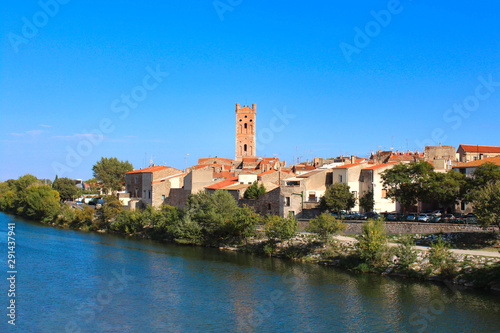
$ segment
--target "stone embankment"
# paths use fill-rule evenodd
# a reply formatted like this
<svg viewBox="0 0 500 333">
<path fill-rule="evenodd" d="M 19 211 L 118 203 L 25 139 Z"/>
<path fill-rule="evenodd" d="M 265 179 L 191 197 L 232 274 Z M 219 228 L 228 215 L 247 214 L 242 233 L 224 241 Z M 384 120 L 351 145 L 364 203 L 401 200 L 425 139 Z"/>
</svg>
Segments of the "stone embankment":
<svg viewBox="0 0 500 333">
<path fill-rule="evenodd" d="M 388 235 L 399 234 L 428 234 L 435 233 L 480 232 L 499 232 L 499 226 L 491 226 L 485 229 L 476 224 L 437 223 L 411 222 L 391 222 L 385 221 L 386 230 Z M 364 221 L 345 221 L 347 228 L 344 233 L 351 234 L 357 234 L 361 233 Z M 300 231 L 304 231 L 310 221 L 304 219 L 299 221 L 299 227 Z"/>
</svg>

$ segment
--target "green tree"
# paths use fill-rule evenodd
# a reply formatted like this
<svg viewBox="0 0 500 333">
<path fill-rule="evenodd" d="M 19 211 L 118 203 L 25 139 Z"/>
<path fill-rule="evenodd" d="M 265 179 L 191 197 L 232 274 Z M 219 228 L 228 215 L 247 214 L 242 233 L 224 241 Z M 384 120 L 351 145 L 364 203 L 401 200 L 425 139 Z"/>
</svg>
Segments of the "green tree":
<svg viewBox="0 0 500 333">
<path fill-rule="evenodd" d="M 294 217 L 290 215 L 288 218 L 283 218 L 279 216 L 275 215 L 269 215 L 265 217 L 264 226 L 265 234 L 268 239 L 268 243 L 271 247 L 271 255 L 275 252 L 276 248 L 276 244 L 280 241 L 282 242 L 291 240 L 298 230 L 298 226 L 297 222 Z"/>
<path fill-rule="evenodd" d="M 127 161 L 120 161 L 114 157 L 110 158 L 106 158 L 102 157 L 92 168 L 94 177 L 102 183 L 104 190 L 119 191 L 125 182 L 125 173 L 133 170 L 132 164 Z"/>
<path fill-rule="evenodd" d="M 387 251 L 387 236 L 384 222 L 380 220 L 371 220 L 371 219 L 363 223 L 362 234 L 357 237 L 358 241 L 356 245 L 358 255 L 364 262 L 374 267 L 378 266 L 384 261 Z"/>
<path fill-rule="evenodd" d="M 123 206 L 119 199 L 116 196 L 110 195 L 104 197 L 104 202 L 100 210 L 101 215 L 100 218 L 95 225 L 95 229 L 101 229 L 105 227 L 108 227 L 111 222 L 123 211 Z"/>
<path fill-rule="evenodd" d="M 237 209 L 232 217 L 226 225 L 226 233 L 227 237 L 235 243 L 240 243 L 243 239 L 247 244 L 248 238 L 255 236 L 256 232 L 256 227 L 262 217 L 251 207 L 245 205 L 242 207 Z"/>
<path fill-rule="evenodd" d="M 399 202 L 406 212 L 411 206 L 416 205 L 421 198 L 425 197 L 423 189 L 424 184 L 427 182 L 433 167 L 430 163 L 422 161 L 417 162 L 396 164 L 393 168 L 388 169 L 381 173 L 381 177 L 383 181 L 383 186 L 387 193 L 387 197 Z"/>
<path fill-rule="evenodd" d="M 464 201 L 467 202 L 473 202 L 476 196 L 476 193 L 482 191 L 488 184 L 493 183 L 500 182 L 500 166 L 490 162 L 488 162 L 476 167 L 471 177 L 466 178 L 465 190 Z"/>
<path fill-rule="evenodd" d="M 374 207 L 375 204 L 373 194 L 373 190 L 372 192 L 371 190 L 366 192 L 360 197 L 359 202 L 360 207 L 366 212 L 370 212 L 373 211 Z"/>
<path fill-rule="evenodd" d="M 76 186 L 74 180 L 65 177 L 63 178 L 57 178 L 54 182 L 52 186 L 54 190 L 58 191 L 62 201 L 71 200 L 74 198 L 78 195 L 79 190 Z"/>
<path fill-rule="evenodd" d="M 478 223 L 484 228 L 485 228 L 491 225 L 500 225 L 500 180 L 499 182 L 486 184 L 482 190 L 475 191 L 475 196 L 473 202 L 474 213 L 475 213 L 478 219 Z"/>
<path fill-rule="evenodd" d="M 260 186 L 256 180 L 251 186 L 247 188 L 244 194 L 244 198 L 247 199 L 256 199 L 267 192 L 263 184 L 261 182 Z"/>
<path fill-rule="evenodd" d="M 327 241 L 332 235 L 337 234 L 342 232 L 346 229 L 347 225 L 341 220 L 337 219 L 327 212 L 324 212 L 315 218 L 310 220 L 307 229 L 308 232 L 316 233 L 322 240 Z"/>
<path fill-rule="evenodd" d="M 191 227 L 191 222 L 195 222 L 200 226 L 205 242 L 210 245 L 216 245 L 224 241 L 224 232 L 227 223 L 231 220 L 238 208 L 237 204 L 234 198 L 228 191 L 222 190 L 216 190 L 212 195 L 205 191 L 199 192 L 188 197 L 186 208 L 186 213 L 189 218 L 186 222 L 187 226 Z"/>
<path fill-rule="evenodd" d="M 452 170 L 446 173 L 442 173 L 431 171 L 428 178 L 426 180 L 422 185 L 421 199 L 427 201 L 434 201 L 438 203 L 440 207 L 447 208 L 452 208 L 463 196 L 463 190 L 466 183 L 464 175 Z"/>
<path fill-rule="evenodd" d="M 25 198 L 23 204 L 22 210 L 17 210 L 25 216 L 34 219 L 53 220 L 55 216 L 59 213 L 60 209 L 59 201 L 60 199 L 58 192 L 51 189 L 51 187 L 47 185 L 43 185 L 39 186 L 32 186 L 27 189 Z"/>
<path fill-rule="evenodd" d="M 356 200 L 348 185 L 344 183 L 334 183 L 328 187 L 323 197 L 321 197 L 319 206 L 322 211 L 327 210 L 332 210 L 337 212 L 343 210 L 350 210 L 355 206 Z"/>
</svg>

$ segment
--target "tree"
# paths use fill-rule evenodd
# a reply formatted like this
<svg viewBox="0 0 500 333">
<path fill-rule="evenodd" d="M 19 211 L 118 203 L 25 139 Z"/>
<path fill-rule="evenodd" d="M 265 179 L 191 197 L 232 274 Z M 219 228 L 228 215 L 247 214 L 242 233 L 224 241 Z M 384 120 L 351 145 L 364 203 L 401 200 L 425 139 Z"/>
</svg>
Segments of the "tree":
<svg viewBox="0 0 500 333">
<path fill-rule="evenodd" d="M 227 237 L 232 239 L 236 243 L 240 242 L 243 240 L 248 241 L 248 239 L 256 234 L 256 227 L 261 218 L 261 216 L 251 207 L 245 205 L 242 207 L 237 209 L 233 216 L 226 225 L 226 232 Z"/>
<path fill-rule="evenodd" d="M 78 195 L 78 189 L 75 184 L 75 181 L 71 179 L 65 177 L 63 178 L 56 178 L 52 186 L 53 189 L 59 192 L 60 197 L 62 201 L 71 200 L 74 198 Z"/>
<path fill-rule="evenodd" d="M 471 177 L 468 177 L 465 186 L 466 190 L 466 194 L 464 196 L 464 202 L 470 202 L 474 201 L 477 192 L 482 191 L 488 184 L 493 183 L 500 182 L 500 166 L 490 162 L 488 162 L 476 167 Z"/>
<path fill-rule="evenodd" d="M 500 181 L 495 183 L 489 183 L 481 190 L 476 191 L 475 197 L 473 203 L 474 212 L 477 216 L 478 222 L 483 228 L 496 224 L 500 226 Z"/>
<path fill-rule="evenodd" d="M 260 186 L 259 186 L 256 180 L 251 186 L 247 188 L 244 194 L 244 198 L 247 199 L 256 199 L 267 192 L 263 184 L 261 182 Z"/>
<path fill-rule="evenodd" d="M 355 206 L 356 200 L 353 193 L 352 194 L 348 185 L 344 183 L 334 183 L 328 187 L 324 195 L 320 200 L 320 208 L 322 211 L 327 210 L 332 210 L 337 212 L 343 210 L 350 210 Z"/>
<path fill-rule="evenodd" d="M 204 239 L 207 244 L 214 245 L 224 241 L 224 232 L 226 225 L 233 217 L 238 208 L 237 204 L 234 198 L 228 191 L 222 190 L 216 190 L 212 195 L 205 191 L 194 194 L 189 196 L 187 202 L 186 213 L 189 218 L 186 224 L 191 228 L 191 222 L 196 222 L 200 226 Z"/>
<path fill-rule="evenodd" d="M 327 212 L 324 212 L 315 218 L 310 220 L 307 229 L 308 232 L 316 233 L 319 237 L 325 241 L 327 241 L 330 236 L 342 232 L 346 229 L 347 225 L 341 220 L 337 219 Z"/>
<path fill-rule="evenodd" d="M 387 236 L 384 222 L 380 220 L 369 220 L 363 223 L 362 234 L 357 237 L 358 241 L 356 246 L 359 257 L 366 263 L 372 266 L 376 266 L 382 263 L 386 252 L 387 244 Z"/>
<path fill-rule="evenodd" d="M 374 205 L 375 204 L 372 190 L 366 192 L 360 197 L 359 202 L 360 207 L 363 208 L 364 211 L 367 212 L 373 211 Z"/>
<path fill-rule="evenodd" d="M 59 213 L 60 209 L 59 201 L 60 199 L 58 192 L 51 189 L 51 187 L 47 185 L 43 185 L 39 186 L 31 186 L 26 191 L 26 196 L 24 200 L 24 204 L 22 207 L 18 207 L 18 212 L 22 213 L 22 215 L 32 218 L 47 220 L 52 220 Z"/>
<path fill-rule="evenodd" d="M 446 173 L 430 172 L 427 180 L 423 183 L 421 199 L 429 202 L 434 201 L 444 208 L 452 208 L 464 194 L 462 192 L 466 182 L 464 175 L 452 170 Z"/>
<path fill-rule="evenodd" d="M 430 163 L 422 161 L 417 162 L 396 164 L 393 168 L 388 169 L 381 173 L 381 177 L 383 181 L 383 186 L 387 193 L 387 197 L 399 202 L 406 212 L 411 206 L 416 205 L 423 195 L 422 187 L 429 177 L 433 167 Z"/>
<path fill-rule="evenodd" d="M 133 170 L 132 164 L 127 161 L 120 161 L 114 157 L 110 158 L 106 158 L 102 157 L 92 168 L 94 177 L 99 181 L 102 182 L 103 188 L 105 190 L 117 191 L 121 189 L 122 186 L 125 182 L 125 173 Z"/>
<path fill-rule="evenodd" d="M 279 216 L 275 215 L 268 215 L 265 219 L 265 223 L 264 230 L 265 228 L 265 233 L 269 240 L 278 241 L 283 241 L 290 240 L 296 233 L 298 229 L 298 225 L 296 220 L 291 215 L 287 218 L 283 218 Z"/>
</svg>

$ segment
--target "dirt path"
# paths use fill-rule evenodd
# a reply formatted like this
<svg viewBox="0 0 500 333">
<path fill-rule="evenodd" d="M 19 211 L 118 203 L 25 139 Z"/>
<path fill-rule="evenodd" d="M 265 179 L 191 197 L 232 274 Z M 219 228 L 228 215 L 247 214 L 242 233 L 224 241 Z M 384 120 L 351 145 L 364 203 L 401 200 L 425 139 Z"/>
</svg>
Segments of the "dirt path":
<svg viewBox="0 0 500 333">
<path fill-rule="evenodd" d="M 489 257 L 495 257 L 500 258 L 500 252 L 489 251 L 473 250 L 449 249 L 453 253 L 465 255 L 471 255 Z M 333 237 L 336 239 L 345 242 L 358 242 L 355 238 L 338 235 Z M 429 251 L 430 247 L 426 246 L 414 246 L 415 249 L 422 251 Z M 400 244 L 394 243 L 388 243 L 389 246 L 394 247 L 398 246 Z"/>
</svg>

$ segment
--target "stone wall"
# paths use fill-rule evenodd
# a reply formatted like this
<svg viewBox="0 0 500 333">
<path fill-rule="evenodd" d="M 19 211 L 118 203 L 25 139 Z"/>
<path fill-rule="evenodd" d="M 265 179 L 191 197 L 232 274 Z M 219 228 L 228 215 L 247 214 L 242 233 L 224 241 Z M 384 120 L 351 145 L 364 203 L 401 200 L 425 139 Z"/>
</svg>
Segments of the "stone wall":
<svg viewBox="0 0 500 333">
<path fill-rule="evenodd" d="M 484 229 L 478 225 L 434 223 L 403 222 L 386 222 L 386 229 L 388 234 L 418 234 L 437 233 L 441 232 L 445 233 L 466 232 L 486 232 L 499 231 L 498 227 L 491 227 Z M 345 233 L 352 234 L 361 234 L 363 222 L 361 221 L 346 221 L 347 227 Z M 299 222 L 299 227 L 300 231 L 304 231 L 307 225 L 309 220 L 301 219 Z"/>
<path fill-rule="evenodd" d="M 280 201 L 280 189 L 279 187 L 266 193 L 262 195 L 257 199 L 240 199 L 238 204 L 242 205 L 244 204 L 254 208 L 256 212 L 264 216 L 267 214 L 275 215 L 279 215 Z"/>
</svg>

